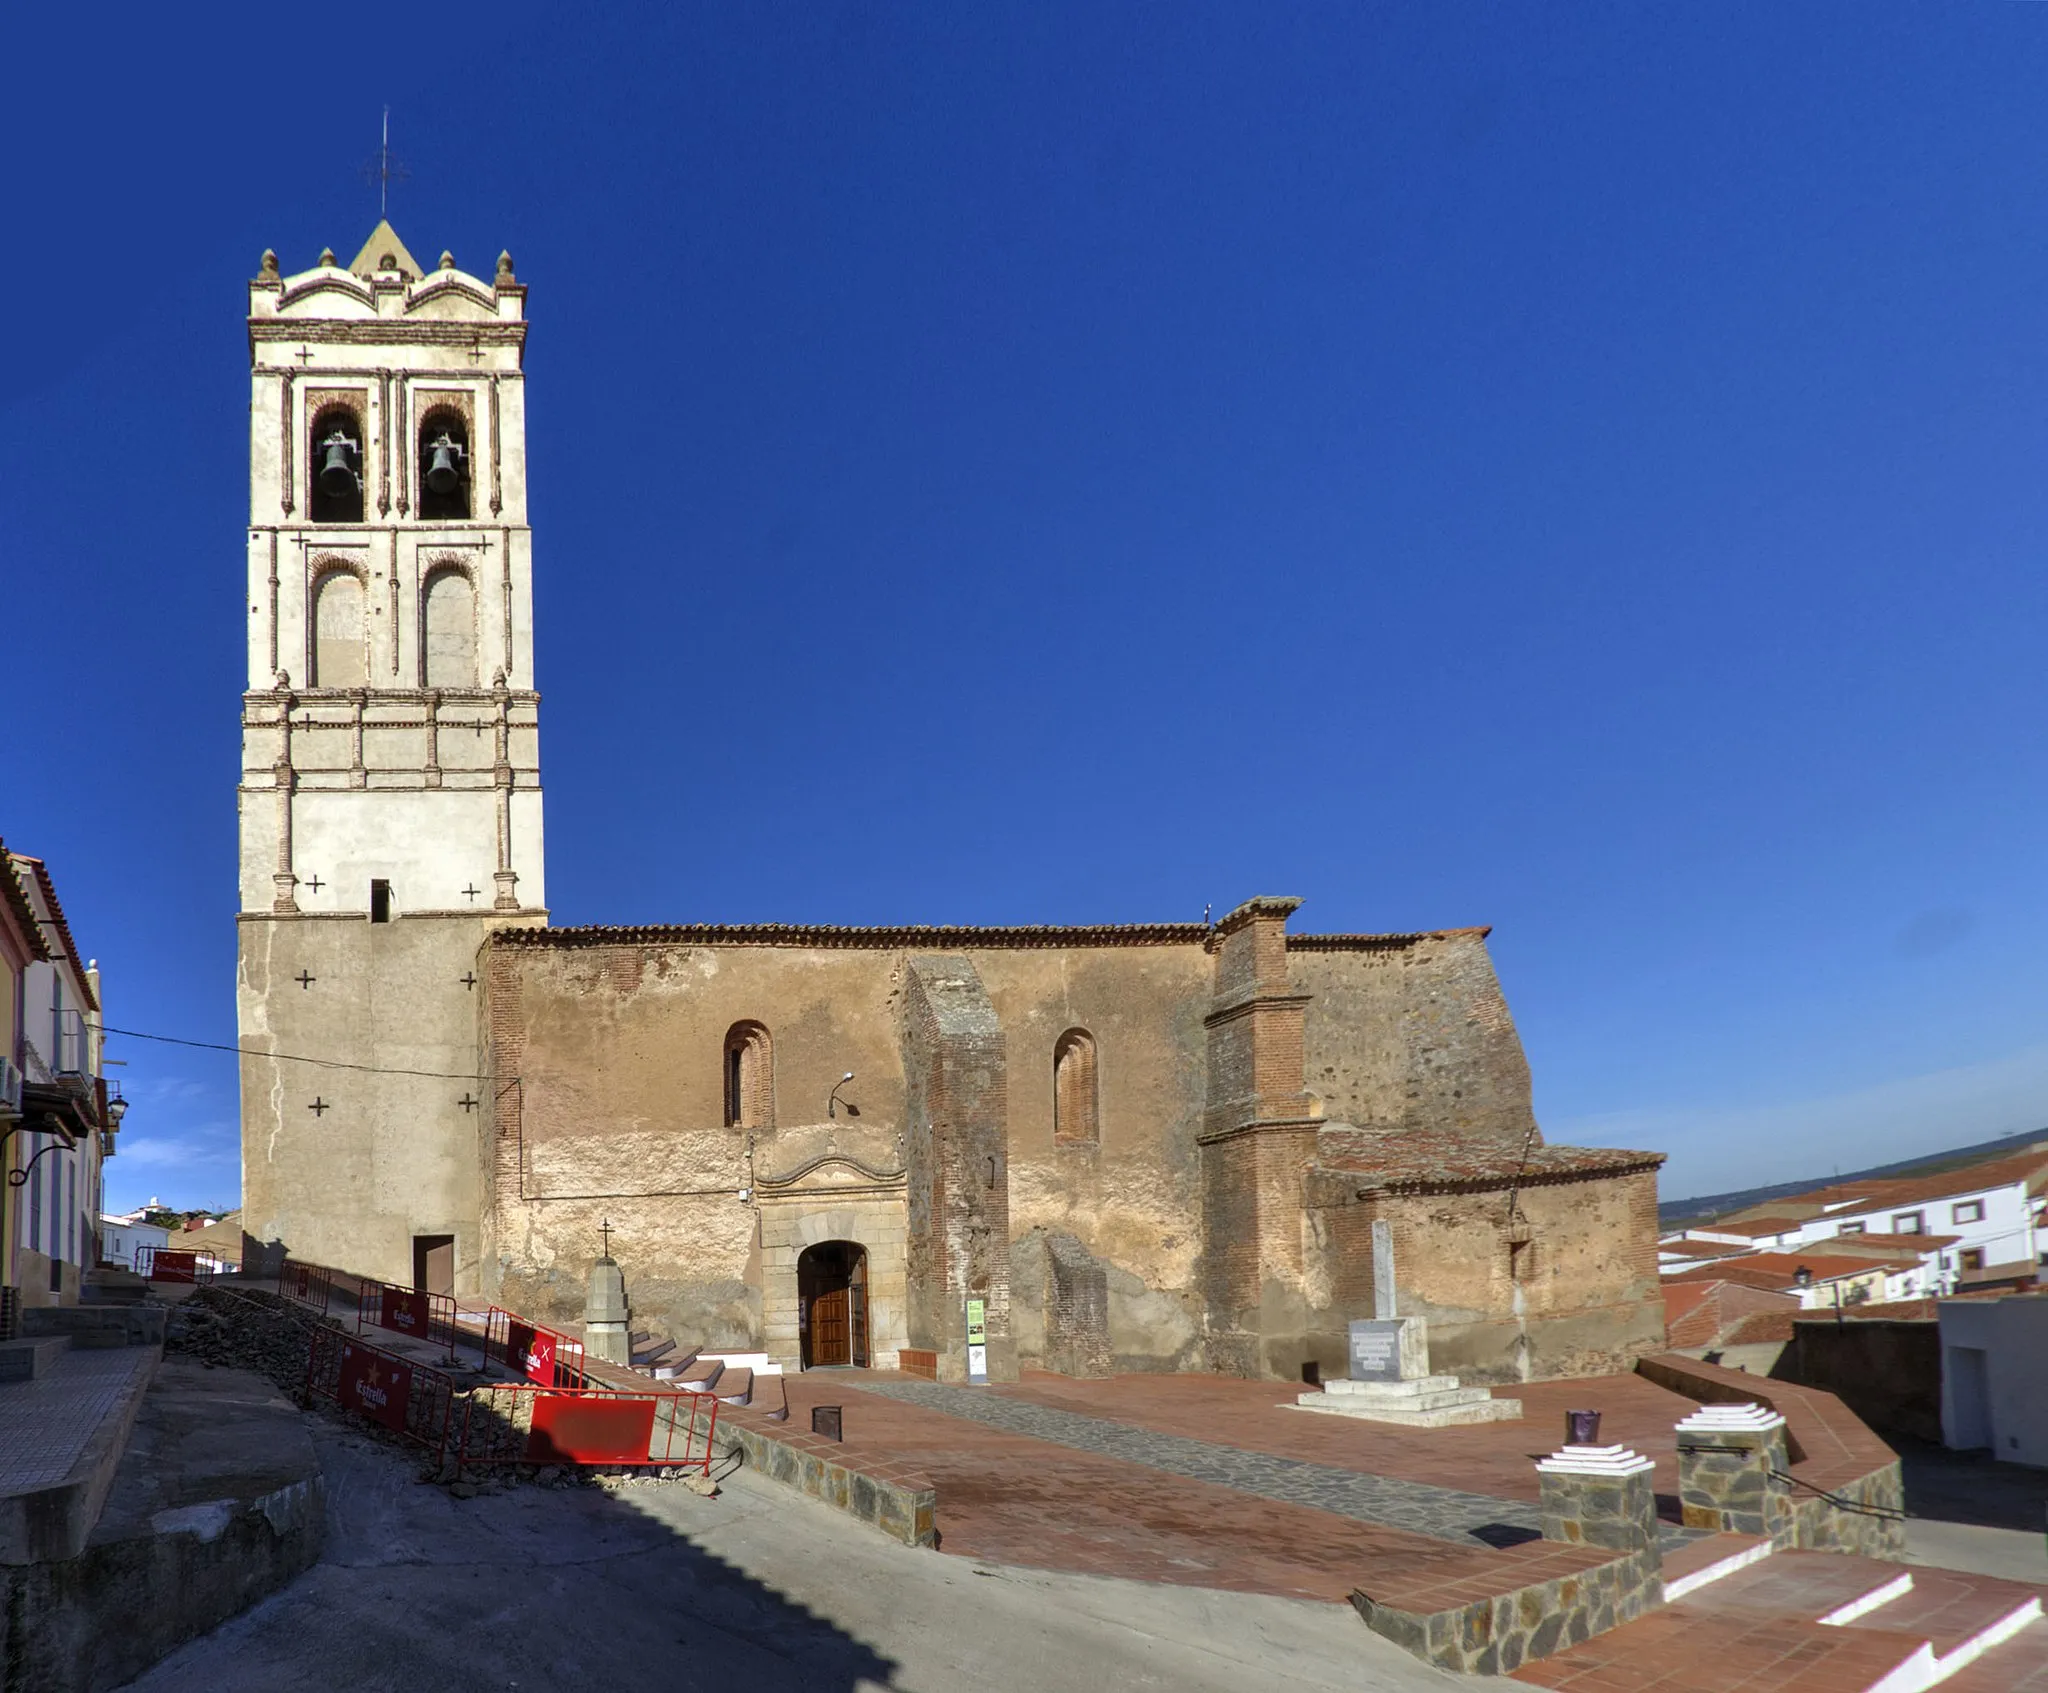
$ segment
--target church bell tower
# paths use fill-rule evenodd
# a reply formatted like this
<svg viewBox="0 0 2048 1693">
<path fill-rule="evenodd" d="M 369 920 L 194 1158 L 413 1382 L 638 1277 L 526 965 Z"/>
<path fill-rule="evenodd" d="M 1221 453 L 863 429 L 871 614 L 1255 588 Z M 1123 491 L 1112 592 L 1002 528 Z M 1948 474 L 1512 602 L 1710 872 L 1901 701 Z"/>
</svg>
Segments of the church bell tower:
<svg viewBox="0 0 2048 1693">
<path fill-rule="evenodd" d="M 523 418 L 524 293 L 505 254 L 489 280 L 459 270 L 449 253 L 426 272 L 382 221 L 354 260 L 283 276 L 272 253 L 248 288 L 251 370 L 247 631 L 240 808 L 239 1006 L 245 1233 L 299 1255 L 406 1285 L 475 1289 L 488 1084 L 479 1074 L 477 950 L 493 927 L 546 922 Z"/>
</svg>

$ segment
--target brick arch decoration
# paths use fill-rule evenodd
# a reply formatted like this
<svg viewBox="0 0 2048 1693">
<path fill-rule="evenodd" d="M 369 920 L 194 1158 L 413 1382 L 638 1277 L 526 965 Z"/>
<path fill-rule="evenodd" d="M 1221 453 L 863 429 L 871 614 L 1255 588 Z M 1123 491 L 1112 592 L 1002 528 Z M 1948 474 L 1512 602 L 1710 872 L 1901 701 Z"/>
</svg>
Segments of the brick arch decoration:
<svg viewBox="0 0 2048 1693">
<path fill-rule="evenodd" d="M 468 560 L 439 555 L 431 560 L 422 574 L 418 596 L 416 649 L 422 687 L 439 687 L 462 691 L 479 689 L 480 617 L 481 597 L 474 567 Z"/>
<path fill-rule="evenodd" d="M 309 564 L 305 609 L 305 676 L 310 689 L 363 688 L 368 682 L 370 639 L 369 572 L 360 562 L 323 554 Z M 354 586 L 354 637 L 345 637 L 336 626 L 347 618 L 339 603 L 345 596 L 344 582 Z M 352 655 L 344 649 L 344 639 L 352 639 L 355 650 Z M 323 639 L 323 619 L 328 630 Z"/>
<path fill-rule="evenodd" d="M 1093 1146 L 1100 1143 L 1096 1041 L 1087 1029 L 1076 1027 L 1066 1030 L 1055 1043 L 1053 1059 L 1055 1143 L 1064 1146 Z"/>
</svg>

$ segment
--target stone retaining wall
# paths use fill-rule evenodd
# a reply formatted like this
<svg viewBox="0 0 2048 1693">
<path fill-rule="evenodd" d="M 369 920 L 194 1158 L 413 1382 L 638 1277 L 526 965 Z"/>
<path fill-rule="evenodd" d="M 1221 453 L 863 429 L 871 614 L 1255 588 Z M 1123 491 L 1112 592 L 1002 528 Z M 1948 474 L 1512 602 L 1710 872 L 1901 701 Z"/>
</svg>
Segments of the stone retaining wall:
<svg viewBox="0 0 2048 1693">
<path fill-rule="evenodd" d="M 726 1406 L 719 1413 L 718 1429 L 740 1448 L 749 1467 L 871 1525 L 908 1546 L 936 1545 L 936 1488 L 927 1476 L 901 1465 L 852 1458 L 841 1443 L 768 1421 L 764 1415 Z"/>
<path fill-rule="evenodd" d="M 1565 1549 L 1536 1543 L 1527 1550 L 1512 1547 L 1497 1557 L 1488 1576 L 1406 1588 L 1387 1585 L 1375 1593 L 1355 1590 L 1351 1601 L 1372 1630 L 1440 1668 L 1468 1674 L 1504 1674 L 1633 1620 L 1662 1603 L 1660 1555 L 1655 1547 L 1617 1557 L 1580 1548 Z"/>
</svg>

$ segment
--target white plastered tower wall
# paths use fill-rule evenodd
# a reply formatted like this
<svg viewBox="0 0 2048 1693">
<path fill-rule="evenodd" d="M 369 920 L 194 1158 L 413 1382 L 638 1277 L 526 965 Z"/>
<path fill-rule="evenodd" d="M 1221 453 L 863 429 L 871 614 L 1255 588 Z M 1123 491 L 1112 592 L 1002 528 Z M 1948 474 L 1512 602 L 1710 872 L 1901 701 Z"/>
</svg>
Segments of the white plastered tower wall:
<svg viewBox="0 0 2048 1693">
<path fill-rule="evenodd" d="M 479 1076 L 477 949 L 493 927 L 546 922 L 526 491 L 523 364 L 525 292 L 505 257 L 489 281 L 442 263 L 428 273 L 382 222 L 354 261 L 282 276 L 270 254 L 248 292 L 252 379 L 247 594 L 248 666 L 240 788 L 239 1010 L 245 1229 L 259 1241 L 281 1241 L 293 1255 L 410 1285 L 416 1240 L 452 1237 L 456 1289 L 479 1286 L 482 1144 L 490 1084 Z"/>
</svg>

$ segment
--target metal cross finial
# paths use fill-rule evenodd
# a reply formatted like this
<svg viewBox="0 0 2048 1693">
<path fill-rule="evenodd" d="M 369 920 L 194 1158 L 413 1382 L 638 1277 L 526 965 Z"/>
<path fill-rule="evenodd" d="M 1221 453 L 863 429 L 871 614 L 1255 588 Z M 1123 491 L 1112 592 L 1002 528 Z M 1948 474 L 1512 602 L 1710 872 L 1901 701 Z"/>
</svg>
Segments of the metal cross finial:
<svg viewBox="0 0 2048 1693">
<path fill-rule="evenodd" d="M 409 180 L 410 170 L 391 153 L 389 145 L 389 105 L 383 108 L 382 136 L 378 152 L 363 168 L 366 181 L 374 182 L 379 186 L 380 206 L 380 218 L 388 215 L 388 190 L 391 183 Z"/>
<path fill-rule="evenodd" d="M 602 1256 L 609 1259 L 609 1236 L 612 1231 L 612 1226 L 607 1218 L 601 1221 L 600 1230 L 602 1241 Z"/>
</svg>

